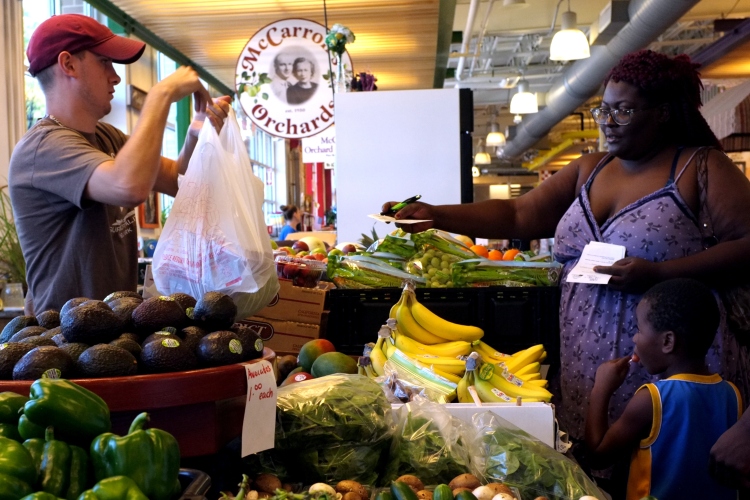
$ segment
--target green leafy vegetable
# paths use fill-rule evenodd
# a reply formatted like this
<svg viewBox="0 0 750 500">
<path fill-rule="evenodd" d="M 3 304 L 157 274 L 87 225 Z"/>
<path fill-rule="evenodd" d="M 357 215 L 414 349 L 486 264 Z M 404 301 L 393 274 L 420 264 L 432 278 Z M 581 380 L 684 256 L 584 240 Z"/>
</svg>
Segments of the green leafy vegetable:
<svg viewBox="0 0 750 500">
<path fill-rule="evenodd" d="M 558 262 L 492 261 L 484 259 L 472 259 L 454 263 L 451 267 L 452 282 L 457 286 L 488 286 L 492 285 L 513 286 L 553 286 L 557 285 L 562 267 Z"/>
</svg>

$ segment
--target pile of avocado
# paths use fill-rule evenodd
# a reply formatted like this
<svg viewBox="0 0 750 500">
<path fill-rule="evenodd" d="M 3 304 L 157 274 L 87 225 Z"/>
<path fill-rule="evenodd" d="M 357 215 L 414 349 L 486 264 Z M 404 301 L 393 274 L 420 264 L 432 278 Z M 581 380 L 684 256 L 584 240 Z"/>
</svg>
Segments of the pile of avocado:
<svg viewBox="0 0 750 500">
<path fill-rule="evenodd" d="M 60 378 L 98 378 L 181 371 L 236 363 L 262 357 L 263 341 L 254 331 L 235 321 L 238 309 L 230 296 L 217 292 L 208 292 L 198 300 L 184 293 L 145 299 L 133 291 L 113 292 L 102 301 L 85 298 L 74 298 L 67 301 L 59 311 L 49 310 L 35 316 L 19 316 L 10 321 L 0 334 L 0 380 L 35 380 L 41 377 Z"/>
</svg>

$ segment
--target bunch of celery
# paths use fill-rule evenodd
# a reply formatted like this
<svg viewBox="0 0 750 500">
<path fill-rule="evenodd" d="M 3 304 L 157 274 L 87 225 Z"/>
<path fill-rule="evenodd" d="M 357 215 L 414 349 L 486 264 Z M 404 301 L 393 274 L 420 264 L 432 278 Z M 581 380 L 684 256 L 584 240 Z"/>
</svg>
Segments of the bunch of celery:
<svg viewBox="0 0 750 500">
<path fill-rule="evenodd" d="M 379 259 L 364 255 L 335 256 L 329 256 L 327 272 L 328 278 L 335 283 L 338 288 L 347 289 L 383 288 L 390 287 L 401 287 L 405 279 L 413 280 L 418 287 L 425 287 L 425 280 L 400 270 Z"/>
<path fill-rule="evenodd" d="M 472 259 L 478 257 L 474 253 L 462 243 L 454 238 L 448 233 L 438 230 L 430 229 L 420 233 L 412 234 L 411 239 L 420 247 L 431 246 L 445 253 L 451 254 L 464 259 Z"/>
<path fill-rule="evenodd" d="M 454 263 L 451 267 L 451 277 L 454 284 L 459 287 L 474 286 L 554 286 L 558 284 L 562 266 L 556 262 L 491 261 L 484 259 L 472 259 Z"/>
</svg>

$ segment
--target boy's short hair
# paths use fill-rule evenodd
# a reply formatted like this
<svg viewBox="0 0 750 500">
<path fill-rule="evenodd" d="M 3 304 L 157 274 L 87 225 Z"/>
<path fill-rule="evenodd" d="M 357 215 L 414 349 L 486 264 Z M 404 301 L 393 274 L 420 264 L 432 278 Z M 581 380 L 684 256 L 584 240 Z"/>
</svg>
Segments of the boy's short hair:
<svg viewBox="0 0 750 500">
<path fill-rule="evenodd" d="M 702 283 L 694 279 L 681 278 L 664 281 L 649 289 L 643 296 L 641 300 L 647 301 L 650 307 L 647 318 L 656 332 L 673 331 L 680 340 L 685 343 L 688 353 L 692 356 L 700 357 L 705 356 L 712 344 L 720 321 L 720 314 L 716 299 L 710 289 Z"/>
</svg>

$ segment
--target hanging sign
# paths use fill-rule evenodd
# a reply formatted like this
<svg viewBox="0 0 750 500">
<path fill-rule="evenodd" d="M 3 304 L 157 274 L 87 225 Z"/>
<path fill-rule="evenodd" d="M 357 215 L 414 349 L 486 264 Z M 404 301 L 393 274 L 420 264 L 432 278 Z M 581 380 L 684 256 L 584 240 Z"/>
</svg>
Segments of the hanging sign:
<svg viewBox="0 0 750 500">
<path fill-rule="evenodd" d="M 335 126 L 332 126 L 324 131 L 311 137 L 302 139 L 302 159 L 303 163 L 333 163 L 335 160 Z"/>
<path fill-rule="evenodd" d="M 296 139 L 313 136 L 330 127 L 334 121 L 334 106 L 330 75 L 335 75 L 339 60 L 335 54 L 329 55 L 325 42 L 326 28 L 319 23 L 303 19 L 284 19 L 265 26 L 250 38 L 239 57 L 236 67 L 236 90 L 243 110 L 257 126 L 273 136 Z M 344 67 L 351 71 L 353 65 L 347 52 L 342 55 Z"/>
</svg>

